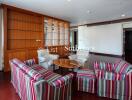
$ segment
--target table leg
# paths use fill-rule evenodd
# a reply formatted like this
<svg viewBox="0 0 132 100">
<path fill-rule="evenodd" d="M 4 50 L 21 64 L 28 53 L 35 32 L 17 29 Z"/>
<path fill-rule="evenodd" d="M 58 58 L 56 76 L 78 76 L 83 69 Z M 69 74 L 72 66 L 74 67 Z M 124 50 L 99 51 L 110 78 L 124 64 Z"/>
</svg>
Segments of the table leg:
<svg viewBox="0 0 132 100">
<path fill-rule="evenodd" d="M 55 71 L 55 64 L 53 64 L 53 71 Z"/>
</svg>

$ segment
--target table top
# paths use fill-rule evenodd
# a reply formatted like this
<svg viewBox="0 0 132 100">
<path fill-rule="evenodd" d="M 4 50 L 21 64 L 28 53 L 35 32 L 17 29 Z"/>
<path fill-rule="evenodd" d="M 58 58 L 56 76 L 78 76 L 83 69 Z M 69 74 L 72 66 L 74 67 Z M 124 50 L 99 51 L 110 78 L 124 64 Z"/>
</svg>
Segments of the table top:
<svg viewBox="0 0 132 100">
<path fill-rule="evenodd" d="M 68 59 L 56 59 L 58 60 L 54 60 L 53 63 L 54 64 L 60 67 L 65 68 L 71 69 L 80 67 L 79 63 L 76 61 Z"/>
</svg>

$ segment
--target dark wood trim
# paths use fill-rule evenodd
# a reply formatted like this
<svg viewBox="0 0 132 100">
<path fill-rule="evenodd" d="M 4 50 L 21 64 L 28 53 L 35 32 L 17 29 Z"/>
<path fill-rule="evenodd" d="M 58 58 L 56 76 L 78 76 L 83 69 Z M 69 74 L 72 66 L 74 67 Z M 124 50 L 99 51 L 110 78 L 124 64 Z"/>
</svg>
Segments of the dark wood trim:
<svg viewBox="0 0 132 100">
<path fill-rule="evenodd" d="M 80 26 L 85 26 L 89 27 L 90 26 L 94 26 L 103 25 L 116 23 L 125 22 L 132 21 L 132 17 L 128 18 L 120 19 L 115 20 L 105 21 L 93 23 L 88 24 L 84 24 L 75 26 L 70 27 L 73 28 Z"/>
<path fill-rule="evenodd" d="M 2 4 L 0 2 L 0 8 L 2 8 Z"/>
<path fill-rule="evenodd" d="M 41 47 L 44 48 L 45 44 L 44 40 L 43 40 L 45 37 L 44 38 L 45 34 L 44 36 L 45 33 L 43 28 L 42 33 L 42 37 L 41 42 L 42 40 L 41 45 Z M 44 17 L 42 17 L 42 21 L 43 25 L 42 23 L 43 26 L 42 26 L 44 29 L 44 24 L 43 20 L 44 22 Z"/>
<path fill-rule="evenodd" d="M 72 29 L 77 28 L 78 28 L 78 26 L 72 26 L 69 28 L 74 28 Z"/>
<path fill-rule="evenodd" d="M 61 19 L 50 16 L 42 14 L 35 12 L 27 10 L 21 8 L 15 7 L 5 4 L 1 4 L 2 7 L 8 7 L 6 8 L 10 9 L 21 12 L 29 14 L 37 15 L 38 16 L 42 16 L 50 18 L 57 20 L 58 20 L 69 23 L 71 22 Z"/>
<path fill-rule="evenodd" d="M 123 58 L 123 56 L 122 55 L 118 55 L 108 54 L 95 52 L 88 52 L 91 54 L 103 56 L 115 57 L 118 58 Z"/>
<path fill-rule="evenodd" d="M 125 60 L 125 34 L 126 28 L 123 28 L 123 57 Z"/>
<path fill-rule="evenodd" d="M 7 8 L 5 6 L 3 9 L 3 14 L 4 26 L 4 49 L 6 52 L 7 48 Z"/>
</svg>

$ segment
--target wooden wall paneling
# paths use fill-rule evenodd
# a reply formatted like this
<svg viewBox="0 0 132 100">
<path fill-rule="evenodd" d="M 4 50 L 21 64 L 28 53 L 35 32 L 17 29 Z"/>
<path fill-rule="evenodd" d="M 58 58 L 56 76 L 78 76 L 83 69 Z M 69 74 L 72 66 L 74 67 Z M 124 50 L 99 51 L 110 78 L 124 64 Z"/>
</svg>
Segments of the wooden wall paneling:
<svg viewBox="0 0 132 100">
<path fill-rule="evenodd" d="M 35 58 L 36 61 L 38 61 L 37 58 L 38 60 L 37 49 L 32 49 L 34 50 L 29 50 L 27 51 L 28 57 L 27 59 L 30 59 Z"/>
<path fill-rule="evenodd" d="M 5 64 L 4 71 L 10 71 L 9 60 L 13 59 L 14 58 L 18 58 L 23 61 L 26 59 L 26 52 L 23 50 L 20 51 L 16 50 L 17 51 L 13 50 L 15 51 L 7 51 L 6 53 L 6 57 Z"/>
<path fill-rule="evenodd" d="M 34 15 L 28 14 L 23 13 L 25 12 L 18 12 L 7 8 L 6 7 L 4 12 L 5 14 L 5 18 L 3 18 L 7 21 L 4 21 L 5 23 L 5 30 L 4 32 L 7 33 L 3 36 L 5 36 L 5 43 L 8 43 L 5 46 L 5 63 L 4 61 L 6 68 L 5 66 L 5 71 L 9 71 L 10 70 L 9 63 L 8 63 L 10 59 L 15 58 L 19 58 L 17 59 L 24 60 L 33 58 L 37 59 L 37 49 L 41 47 L 42 47 L 43 43 L 43 38 L 44 34 L 43 27 L 43 16 Z M 32 47 L 32 51 L 31 49 Z"/>
<path fill-rule="evenodd" d="M 8 52 L 8 57 L 9 59 L 18 58 L 23 61 L 26 59 L 26 51 L 24 50 L 20 51 L 18 51 Z"/>
</svg>

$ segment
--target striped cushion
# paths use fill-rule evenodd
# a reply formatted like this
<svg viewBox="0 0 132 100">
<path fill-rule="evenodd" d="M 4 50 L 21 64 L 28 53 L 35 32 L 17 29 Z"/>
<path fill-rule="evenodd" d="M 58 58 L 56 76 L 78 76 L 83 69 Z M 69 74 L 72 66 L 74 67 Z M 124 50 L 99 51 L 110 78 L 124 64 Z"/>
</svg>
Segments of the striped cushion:
<svg viewBox="0 0 132 100">
<path fill-rule="evenodd" d="M 77 77 L 84 77 L 95 78 L 95 75 L 94 70 L 89 69 L 85 68 L 87 69 L 81 69 L 77 71 Z"/>
<path fill-rule="evenodd" d="M 126 75 L 124 74 L 117 73 L 109 72 L 101 70 L 95 70 L 96 76 L 98 79 L 112 80 L 124 80 Z"/>
<path fill-rule="evenodd" d="M 107 71 L 112 71 L 115 65 L 115 64 L 110 63 L 106 62 L 101 62 L 95 61 L 94 64 L 94 69 L 106 70 Z"/>
<path fill-rule="evenodd" d="M 31 59 L 24 61 L 25 64 L 29 66 L 31 66 L 35 64 L 36 64 L 34 57 L 33 59 Z"/>
<path fill-rule="evenodd" d="M 130 71 L 132 70 L 132 65 L 131 65 L 125 61 L 121 60 L 120 62 L 116 64 L 115 68 L 115 72 L 119 73 L 122 74 L 120 73 L 126 74 Z"/>
<path fill-rule="evenodd" d="M 61 87 L 69 83 L 70 78 L 73 78 L 73 74 L 71 73 L 69 74 L 59 78 L 53 82 L 49 82 L 52 83 L 50 84 L 56 87 Z"/>
<path fill-rule="evenodd" d="M 38 73 L 42 75 L 43 79 L 44 79 L 48 82 L 52 82 L 61 77 L 63 77 L 61 75 L 57 74 L 50 70 L 48 70 L 39 65 L 33 65 L 32 68 L 33 69 L 38 72 Z"/>
</svg>

